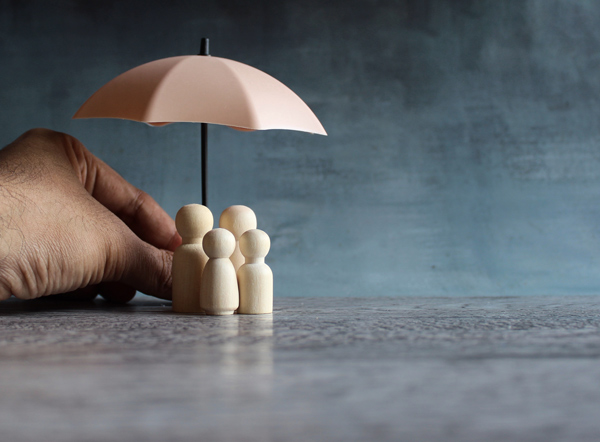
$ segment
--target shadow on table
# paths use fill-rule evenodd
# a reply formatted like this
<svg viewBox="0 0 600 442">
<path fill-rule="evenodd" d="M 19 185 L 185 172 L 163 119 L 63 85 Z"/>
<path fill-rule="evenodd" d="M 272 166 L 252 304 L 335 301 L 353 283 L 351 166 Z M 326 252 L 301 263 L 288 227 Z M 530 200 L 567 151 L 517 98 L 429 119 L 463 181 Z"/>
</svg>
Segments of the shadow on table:
<svg viewBox="0 0 600 442">
<path fill-rule="evenodd" d="M 171 305 L 170 301 L 156 299 L 144 296 L 142 299 L 134 298 L 134 300 L 126 304 L 120 304 L 107 301 L 99 296 L 94 300 L 82 300 L 62 299 L 56 296 L 49 296 L 31 300 L 21 300 L 13 297 L 5 301 L 0 301 L 0 316 L 2 316 L 19 313 L 51 311 L 95 311 L 132 312 L 140 309 L 140 307 L 167 307 Z"/>
</svg>

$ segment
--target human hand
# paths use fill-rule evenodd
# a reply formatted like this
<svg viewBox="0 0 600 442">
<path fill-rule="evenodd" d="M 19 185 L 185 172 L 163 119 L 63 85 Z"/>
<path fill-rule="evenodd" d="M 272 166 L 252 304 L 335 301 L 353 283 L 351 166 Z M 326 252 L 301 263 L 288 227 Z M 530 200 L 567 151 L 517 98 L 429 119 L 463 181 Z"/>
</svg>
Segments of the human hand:
<svg viewBox="0 0 600 442">
<path fill-rule="evenodd" d="M 98 293 L 110 300 L 126 302 L 134 296 L 136 289 L 153 296 L 170 300 L 172 252 L 181 242 L 173 221 L 151 197 L 128 183 L 116 172 L 92 154 L 76 139 L 68 135 L 43 129 L 33 129 L 0 151 L 0 300 L 8 299 L 12 295 L 22 299 L 31 299 L 47 295 L 71 292 L 93 298 Z"/>
</svg>

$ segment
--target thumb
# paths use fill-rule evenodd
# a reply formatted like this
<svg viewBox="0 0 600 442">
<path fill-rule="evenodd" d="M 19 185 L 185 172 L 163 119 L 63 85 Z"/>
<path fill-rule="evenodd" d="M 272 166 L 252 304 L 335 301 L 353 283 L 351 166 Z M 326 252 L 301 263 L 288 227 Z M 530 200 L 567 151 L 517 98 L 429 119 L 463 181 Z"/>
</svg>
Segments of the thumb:
<svg viewBox="0 0 600 442">
<path fill-rule="evenodd" d="M 159 249 L 135 237 L 133 244 L 129 244 L 128 250 L 123 265 L 123 271 L 120 282 L 130 286 L 143 293 L 164 299 L 171 299 L 172 283 L 172 268 L 173 252 L 165 250 Z"/>
</svg>

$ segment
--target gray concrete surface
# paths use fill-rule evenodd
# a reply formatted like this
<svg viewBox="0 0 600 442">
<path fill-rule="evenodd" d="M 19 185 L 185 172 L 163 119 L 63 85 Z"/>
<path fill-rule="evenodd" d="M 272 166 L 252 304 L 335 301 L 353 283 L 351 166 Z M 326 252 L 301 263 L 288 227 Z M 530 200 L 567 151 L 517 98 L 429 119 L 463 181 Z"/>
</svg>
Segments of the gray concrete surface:
<svg viewBox="0 0 600 442">
<path fill-rule="evenodd" d="M 600 297 L 456 298 L 295 298 L 277 299 L 274 315 L 218 317 L 172 315 L 168 303 L 139 296 L 131 305 L 117 307 L 98 302 L 91 304 L 10 301 L 0 304 L 0 439 L 6 441 L 320 441 L 593 441 L 600 440 Z"/>
</svg>

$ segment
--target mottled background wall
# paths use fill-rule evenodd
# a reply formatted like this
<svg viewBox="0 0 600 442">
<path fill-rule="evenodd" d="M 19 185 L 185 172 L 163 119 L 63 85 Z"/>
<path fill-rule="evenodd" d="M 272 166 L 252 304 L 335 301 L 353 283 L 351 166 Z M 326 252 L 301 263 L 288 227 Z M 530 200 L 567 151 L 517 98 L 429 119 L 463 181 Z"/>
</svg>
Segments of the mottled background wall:
<svg viewBox="0 0 600 442">
<path fill-rule="evenodd" d="M 211 38 L 211 53 L 250 64 L 271 74 L 289 86 L 309 104 L 329 132 L 329 138 L 285 131 L 242 133 L 216 126 L 210 126 L 209 203 L 216 214 L 230 204 L 245 204 L 255 208 L 260 226 L 272 236 L 272 251 L 268 260 L 276 275 L 276 295 L 500 295 L 598 293 L 600 286 L 600 3 L 595 0 L 444 0 L 162 1 L 4 1 L 0 2 L 0 144 L 4 145 L 32 126 L 41 126 L 72 133 L 129 180 L 155 197 L 173 217 L 180 206 L 199 200 L 199 126 L 185 123 L 155 129 L 139 123 L 114 120 L 71 121 L 72 114 L 92 92 L 122 71 L 156 58 L 197 53 L 201 36 Z"/>
</svg>

